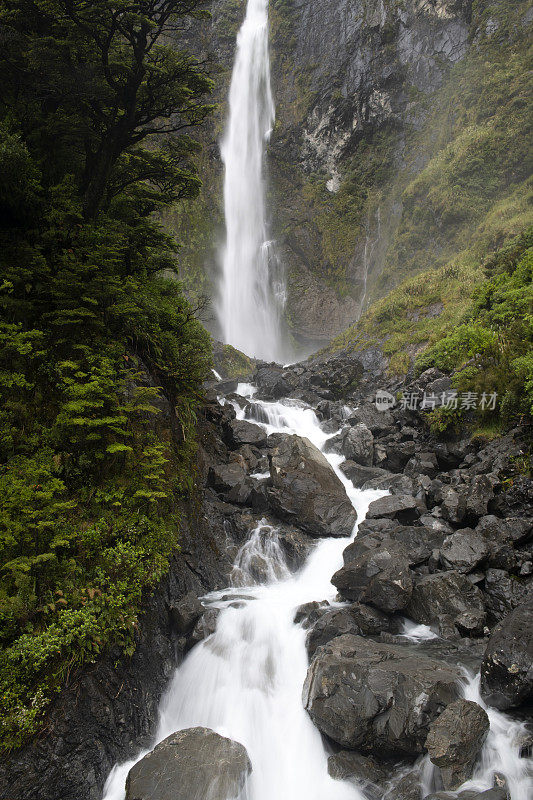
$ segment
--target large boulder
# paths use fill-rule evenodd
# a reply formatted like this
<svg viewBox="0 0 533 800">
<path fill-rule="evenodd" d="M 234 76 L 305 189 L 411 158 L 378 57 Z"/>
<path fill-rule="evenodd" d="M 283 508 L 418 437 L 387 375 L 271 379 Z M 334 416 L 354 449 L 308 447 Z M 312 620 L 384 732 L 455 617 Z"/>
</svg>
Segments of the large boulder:
<svg viewBox="0 0 533 800">
<path fill-rule="evenodd" d="M 533 599 L 514 610 L 499 623 L 493 631 L 485 652 L 481 669 L 481 694 L 489 704 L 503 710 L 520 705 L 533 697 Z"/>
<path fill-rule="evenodd" d="M 235 419 L 228 422 L 224 427 L 224 434 L 229 446 L 233 449 L 239 448 L 245 445 L 252 445 L 256 447 L 262 447 L 266 445 L 267 437 L 265 430 L 258 425 L 248 421 Z"/>
<path fill-rule="evenodd" d="M 354 617 L 351 612 L 349 607 L 339 608 L 327 609 L 320 617 L 309 631 L 306 638 L 306 646 L 309 657 L 313 657 L 318 647 L 326 644 L 333 639 L 344 634 L 361 634 L 362 632 Z"/>
<path fill-rule="evenodd" d="M 394 430 L 394 420 L 389 410 L 380 410 L 373 404 L 365 403 L 354 410 L 347 420 L 348 424 L 355 426 L 360 423 L 364 424 L 370 429 L 373 434 L 382 434 Z"/>
<path fill-rule="evenodd" d="M 371 480 L 376 479 L 385 481 L 395 476 L 383 469 L 376 467 L 365 466 L 354 461 L 350 460 L 346 460 L 340 465 L 340 469 L 344 474 L 353 484 L 356 488 L 360 488 L 366 483 Z"/>
<path fill-rule="evenodd" d="M 306 645 L 309 656 L 313 657 L 318 647 L 326 644 L 333 639 L 344 634 L 365 635 L 374 635 L 384 631 L 388 631 L 390 627 L 390 621 L 386 614 L 368 605 L 355 603 L 350 606 L 338 608 L 322 608 L 315 619 L 312 627 L 307 634 Z"/>
<path fill-rule="evenodd" d="M 251 765 L 247 752 L 241 744 L 219 735 L 210 729 L 198 727 L 179 731 L 168 737 L 151 752 L 132 767 L 128 775 L 126 785 L 126 800 L 215 800 L 225 800 L 229 797 L 236 797 L 242 790 L 251 771 Z"/>
<path fill-rule="evenodd" d="M 208 485 L 212 486 L 217 492 L 227 492 L 243 483 L 246 477 L 246 473 L 240 464 L 235 462 L 227 464 L 218 464 L 210 467 L 208 475 Z"/>
<path fill-rule="evenodd" d="M 281 518 L 293 523 L 312 536 L 350 536 L 356 521 L 357 515 L 346 493 L 344 486 L 324 456 L 308 439 L 293 435 L 282 437 L 269 455 L 270 471 L 273 487 L 268 490 L 269 503 L 274 512 Z"/>
<path fill-rule="evenodd" d="M 389 495 L 378 499 L 370 503 L 367 514 L 367 519 L 384 518 L 395 519 L 403 523 L 409 523 L 417 520 L 420 516 L 420 504 L 415 497 L 407 495 Z"/>
<path fill-rule="evenodd" d="M 347 428 L 342 437 L 342 452 L 345 458 L 367 467 L 371 467 L 373 462 L 374 444 L 374 438 L 372 433 L 368 427 L 363 423 L 359 423 L 351 427 Z"/>
<path fill-rule="evenodd" d="M 533 595 L 533 585 L 531 578 L 519 579 L 515 576 L 502 569 L 490 568 L 485 571 L 484 588 L 487 611 L 496 621 L 500 621 L 513 610 L 529 600 Z"/>
<path fill-rule="evenodd" d="M 338 589 L 342 597 L 349 600 L 368 603 L 387 613 L 392 613 L 403 610 L 409 603 L 413 587 L 413 581 L 408 561 L 397 547 L 387 548 L 383 545 L 380 550 L 366 552 L 337 571 L 332 578 L 332 582 Z"/>
<path fill-rule="evenodd" d="M 470 528 L 466 528 L 457 531 L 445 539 L 441 548 L 440 557 L 445 568 L 455 570 L 462 573 L 468 573 L 472 571 L 487 558 L 490 552 L 490 545 L 481 531 L 475 531 Z"/>
<path fill-rule="evenodd" d="M 423 752 L 430 724 L 446 706 L 458 697 L 458 681 L 462 675 L 459 668 L 418 654 L 414 648 L 378 643 L 358 636 L 344 635 L 333 640 L 319 649 L 308 670 L 303 691 L 304 706 L 319 729 L 343 747 L 374 753 L 381 757 L 416 756 Z"/>
<path fill-rule="evenodd" d="M 406 611 L 408 617 L 419 623 L 438 627 L 441 635 L 446 636 L 458 633 L 462 635 L 475 636 L 482 636 L 486 618 L 483 597 L 479 589 L 463 574 L 453 571 L 432 574 L 421 577 L 415 583 L 409 604 Z"/>
<path fill-rule="evenodd" d="M 490 726 L 489 719 L 484 709 L 475 702 L 459 699 L 446 708 L 443 712 L 431 725 L 425 745 L 433 764 L 439 766 L 444 788 L 452 790 L 457 788 L 470 778 L 473 766 L 482 746 Z"/>
<path fill-rule="evenodd" d="M 433 551 L 441 545 L 444 535 L 441 531 L 424 526 L 402 526 L 392 521 L 390 528 L 384 525 L 380 531 L 375 524 L 390 522 L 387 520 L 365 520 L 359 527 L 358 534 L 354 541 L 342 552 L 345 565 L 366 553 L 384 548 L 388 549 L 393 548 L 412 566 L 416 566 L 428 561 Z"/>
</svg>

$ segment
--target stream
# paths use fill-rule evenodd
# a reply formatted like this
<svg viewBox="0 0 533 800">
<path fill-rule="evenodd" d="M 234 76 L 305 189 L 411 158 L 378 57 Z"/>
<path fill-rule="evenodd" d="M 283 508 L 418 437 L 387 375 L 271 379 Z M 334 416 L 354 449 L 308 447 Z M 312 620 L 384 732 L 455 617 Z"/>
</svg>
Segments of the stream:
<svg viewBox="0 0 533 800">
<path fill-rule="evenodd" d="M 304 566 L 294 574 L 289 571 L 275 529 L 263 520 L 258 523 L 236 556 L 230 587 L 202 597 L 205 607 L 220 609 L 215 633 L 194 647 L 177 670 L 161 702 L 159 723 L 153 746 L 177 730 L 203 725 L 246 746 L 253 769 L 240 800 L 363 800 L 367 796 L 352 783 L 330 779 L 327 769 L 328 752 L 318 731 L 302 705 L 302 689 L 308 666 L 304 629 L 293 621 L 296 608 L 307 601 L 326 600 L 335 605 L 336 591 L 329 579 L 342 564 L 342 552 L 356 532 L 357 525 L 350 538 L 320 539 L 310 553 Z M 528 759 L 521 759 L 514 743 L 523 725 L 492 709 L 487 709 L 491 727 L 474 777 L 464 788 L 491 789 L 496 772 L 506 776 L 512 800 L 527 800 L 533 787 L 527 771 Z M 322 451 L 330 434 L 324 432 L 312 408 L 296 401 L 266 402 L 254 399 L 252 414 L 268 433 L 281 432 L 305 436 Z M 387 493 L 380 490 L 356 490 L 338 468 L 342 457 L 325 453 L 357 511 L 359 522 L 364 519 L 369 503 Z M 142 751 L 135 760 L 114 767 L 105 786 L 104 800 L 124 800 L 125 782 L 129 769 L 149 751 Z M 414 644 L 436 636 L 429 628 L 406 621 L 403 635 Z M 422 797 L 433 791 L 433 768 L 427 757 L 419 763 Z M 464 696 L 482 705 L 478 676 L 465 677 Z M 256 583 L 254 567 L 259 560 L 267 582 Z M 237 392 L 252 399 L 254 388 L 241 383 Z M 244 418 L 244 411 L 235 405 L 239 417 Z"/>
</svg>

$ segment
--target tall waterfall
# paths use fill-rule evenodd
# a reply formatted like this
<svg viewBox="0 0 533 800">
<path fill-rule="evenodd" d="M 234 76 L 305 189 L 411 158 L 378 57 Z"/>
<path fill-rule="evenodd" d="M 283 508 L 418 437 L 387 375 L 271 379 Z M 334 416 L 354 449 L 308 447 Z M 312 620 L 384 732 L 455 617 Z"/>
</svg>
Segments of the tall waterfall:
<svg viewBox="0 0 533 800">
<path fill-rule="evenodd" d="M 224 197 L 226 229 L 226 241 L 223 253 L 218 314 L 224 341 L 253 356 L 269 360 L 283 360 L 281 322 L 285 291 L 283 274 L 272 242 L 268 240 L 265 206 L 264 150 L 274 123 L 275 111 L 270 82 L 270 66 L 268 46 L 268 0 L 248 0 L 246 16 L 237 38 L 237 49 L 229 96 L 229 118 L 222 145 L 222 157 L 225 167 Z"/>
</svg>

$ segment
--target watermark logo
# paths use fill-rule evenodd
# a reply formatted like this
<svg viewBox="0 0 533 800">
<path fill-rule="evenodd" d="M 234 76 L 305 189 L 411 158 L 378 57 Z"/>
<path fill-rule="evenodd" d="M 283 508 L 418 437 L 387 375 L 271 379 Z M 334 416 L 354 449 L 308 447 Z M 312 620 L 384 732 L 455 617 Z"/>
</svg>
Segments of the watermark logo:
<svg viewBox="0 0 533 800">
<path fill-rule="evenodd" d="M 447 391 L 437 395 L 433 393 L 420 395 L 418 392 L 404 393 L 400 400 L 400 408 L 410 410 L 432 410 L 439 408 L 450 410 L 471 410 L 480 409 L 484 411 L 488 411 L 495 410 L 498 396 L 496 392 L 487 393 Z"/>
<path fill-rule="evenodd" d="M 375 403 L 376 407 L 379 411 L 385 411 L 389 409 L 395 405 L 395 399 L 393 395 L 388 392 L 384 390 L 378 390 L 376 393 Z"/>
</svg>

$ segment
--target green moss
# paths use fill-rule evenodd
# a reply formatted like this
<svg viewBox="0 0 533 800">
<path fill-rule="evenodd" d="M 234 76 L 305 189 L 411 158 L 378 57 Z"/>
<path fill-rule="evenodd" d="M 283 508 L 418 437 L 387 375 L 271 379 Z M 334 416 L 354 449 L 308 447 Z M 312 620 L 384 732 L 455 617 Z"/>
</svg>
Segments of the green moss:
<svg viewBox="0 0 533 800">
<path fill-rule="evenodd" d="M 216 351 L 215 360 L 215 366 L 224 379 L 232 380 L 239 379 L 245 380 L 250 378 L 254 370 L 254 362 L 245 354 L 229 345 L 223 345 L 221 349 Z"/>
</svg>

